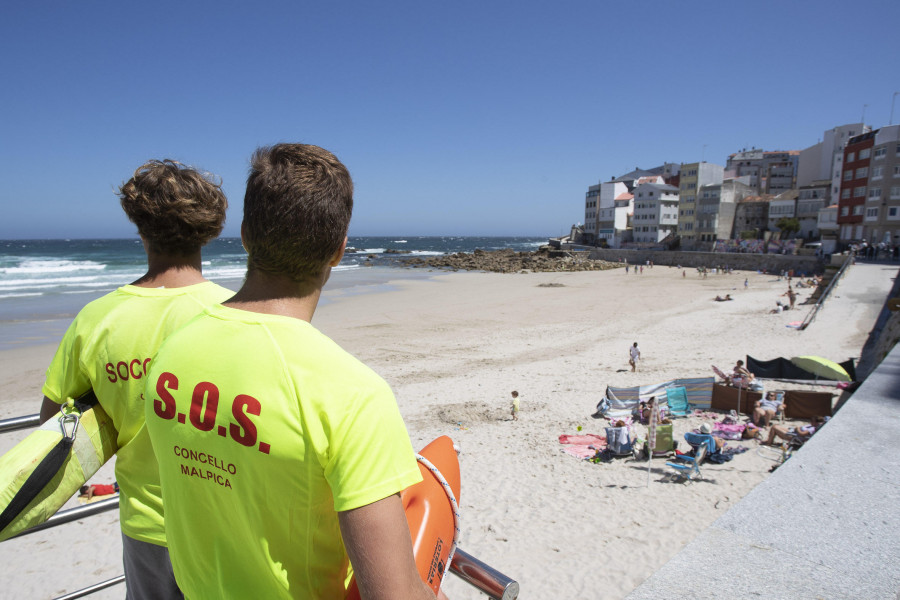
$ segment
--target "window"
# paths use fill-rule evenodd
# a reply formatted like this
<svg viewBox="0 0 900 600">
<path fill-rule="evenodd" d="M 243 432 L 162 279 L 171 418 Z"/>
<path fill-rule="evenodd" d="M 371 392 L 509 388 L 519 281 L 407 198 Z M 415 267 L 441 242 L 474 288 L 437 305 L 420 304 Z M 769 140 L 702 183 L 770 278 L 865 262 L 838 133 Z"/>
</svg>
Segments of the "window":
<svg viewBox="0 0 900 600">
<path fill-rule="evenodd" d="M 879 166 L 878 167 L 874 167 L 872 170 L 872 179 L 881 179 L 883 175 L 883 167 Z"/>
<path fill-rule="evenodd" d="M 886 149 L 887 148 L 883 147 L 875 150 L 873 158 L 876 160 L 884 158 L 886 154 Z"/>
<path fill-rule="evenodd" d="M 851 190 L 850 188 L 846 188 L 841 191 L 841 199 L 849 199 L 850 197 Z"/>
<path fill-rule="evenodd" d="M 868 168 L 866 167 L 861 167 L 856 170 L 856 177 L 857 179 L 862 178 L 866 178 L 868 175 Z"/>
<path fill-rule="evenodd" d="M 849 152 L 847 155 L 847 162 L 851 162 L 855 160 L 855 152 Z"/>
<path fill-rule="evenodd" d="M 893 177 L 900 177 L 900 165 L 896 166 L 894 166 L 893 171 Z"/>
<path fill-rule="evenodd" d="M 855 216 L 859 216 L 863 214 L 863 208 L 865 208 L 861 205 L 858 205 L 853 207 L 853 215 Z"/>
<path fill-rule="evenodd" d="M 896 207 L 890 207 L 888 210 L 888 216 L 891 217 L 896 217 L 898 213 L 898 208 Z"/>
<path fill-rule="evenodd" d="M 868 208 L 866 211 L 866 218 L 868 219 L 877 218 L 879 210 L 877 206 L 873 208 Z"/>
<path fill-rule="evenodd" d="M 872 188 L 870 189 L 869 190 L 869 199 L 871 200 L 880 198 L 882 192 L 881 188 Z"/>
<path fill-rule="evenodd" d="M 871 148 L 866 148 L 868 149 L 864 149 L 859 152 L 859 158 L 860 160 L 867 159 L 871 156 Z"/>
<path fill-rule="evenodd" d="M 890 189 L 890 198 L 893 199 L 900 199 L 900 186 L 892 186 Z"/>
<path fill-rule="evenodd" d="M 853 179 L 853 169 L 849 169 L 844 171 L 843 180 L 846 181 Z"/>
<path fill-rule="evenodd" d="M 845 206 L 841 208 L 841 216 L 848 216 L 849 212 L 849 207 Z"/>
<path fill-rule="evenodd" d="M 866 187 L 864 186 L 859 186 L 855 188 L 854 193 L 854 197 L 865 197 L 866 193 Z"/>
</svg>

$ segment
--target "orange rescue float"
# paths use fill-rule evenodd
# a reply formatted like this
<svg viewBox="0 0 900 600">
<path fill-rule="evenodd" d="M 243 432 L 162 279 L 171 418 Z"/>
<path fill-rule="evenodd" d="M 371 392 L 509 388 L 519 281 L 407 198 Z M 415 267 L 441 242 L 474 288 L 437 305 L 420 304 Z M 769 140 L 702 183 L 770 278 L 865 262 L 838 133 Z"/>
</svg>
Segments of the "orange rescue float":
<svg viewBox="0 0 900 600">
<path fill-rule="evenodd" d="M 401 499 L 408 521 L 416 564 L 420 576 L 436 594 L 440 588 L 443 576 L 448 567 L 456 529 L 455 508 L 438 476 L 420 459 L 418 464 L 423 480 L 401 492 Z M 460 470 L 456 451 L 450 438 L 442 436 L 429 443 L 419 454 L 434 466 L 450 487 L 458 504 L 460 496 Z M 358 600 L 360 596 L 354 579 L 348 589 L 347 600 Z"/>
</svg>

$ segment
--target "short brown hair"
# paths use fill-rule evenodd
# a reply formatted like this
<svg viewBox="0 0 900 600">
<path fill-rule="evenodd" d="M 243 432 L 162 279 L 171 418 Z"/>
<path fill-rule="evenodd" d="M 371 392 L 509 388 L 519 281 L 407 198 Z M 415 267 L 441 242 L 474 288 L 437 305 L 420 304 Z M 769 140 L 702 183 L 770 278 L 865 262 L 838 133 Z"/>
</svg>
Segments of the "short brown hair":
<svg viewBox="0 0 900 600">
<path fill-rule="evenodd" d="M 221 233 L 226 217 L 227 200 L 219 182 L 213 181 L 212 176 L 172 160 L 150 160 L 135 171 L 133 177 L 119 187 L 120 202 L 130 221 L 136 225 L 139 233 L 147 242 L 150 250 L 167 254 L 186 255 L 198 251 L 201 247 Z"/>
<path fill-rule="evenodd" d="M 298 144 L 280 144 L 273 146 L 260 148 L 253 154 L 244 202 L 243 238 L 248 255 L 248 270 L 259 270 L 270 274 L 287 277 L 294 281 L 311 281 L 322 273 L 327 264 L 340 249 L 346 235 L 353 208 L 353 184 L 348 170 L 332 153 L 314 145 Z"/>
</svg>

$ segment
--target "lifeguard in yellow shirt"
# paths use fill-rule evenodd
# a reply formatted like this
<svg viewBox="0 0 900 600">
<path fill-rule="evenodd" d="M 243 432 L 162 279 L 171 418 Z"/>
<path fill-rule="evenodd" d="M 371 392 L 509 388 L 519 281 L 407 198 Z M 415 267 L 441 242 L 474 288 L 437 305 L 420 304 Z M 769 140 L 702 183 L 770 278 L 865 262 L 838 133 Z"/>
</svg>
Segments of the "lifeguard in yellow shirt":
<svg viewBox="0 0 900 600">
<path fill-rule="evenodd" d="M 151 367 L 145 390 L 147 427 L 159 462 L 168 540 L 175 575 L 186 596 L 193 600 L 231 598 L 343 598 L 352 573 L 365 599 L 432 599 L 436 597 L 416 571 L 409 530 L 398 492 L 422 479 L 411 444 L 390 387 L 375 373 L 310 325 L 324 284 L 343 255 L 353 202 L 351 178 L 345 166 L 331 153 L 313 145 L 281 144 L 258 150 L 253 157 L 244 203 L 243 242 L 248 254 L 248 270 L 242 289 L 224 304 L 211 307 L 165 341 Z"/>
<path fill-rule="evenodd" d="M 199 313 L 204 307 L 227 299 L 234 293 L 204 279 L 201 270 L 201 247 L 219 235 L 225 222 L 227 200 L 219 184 L 200 172 L 170 160 L 153 160 L 141 166 L 119 191 L 122 208 L 137 227 L 147 253 L 148 270 L 141 278 L 92 302 L 82 309 L 69 327 L 49 367 L 43 389 L 42 422 L 59 413 L 59 405 L 69 397 L 76 398 L 92 390 L 116 426 L 118 447 L 115 472 L 120 491 L 120 522 L 123 535 L 123 557 L 128 599 L 166 599 L 183 597 L 175 581 L 167 551 L 157 464 L 144 425 L 143 387 L 155 353 L 166 336 Z"/>
</svg>

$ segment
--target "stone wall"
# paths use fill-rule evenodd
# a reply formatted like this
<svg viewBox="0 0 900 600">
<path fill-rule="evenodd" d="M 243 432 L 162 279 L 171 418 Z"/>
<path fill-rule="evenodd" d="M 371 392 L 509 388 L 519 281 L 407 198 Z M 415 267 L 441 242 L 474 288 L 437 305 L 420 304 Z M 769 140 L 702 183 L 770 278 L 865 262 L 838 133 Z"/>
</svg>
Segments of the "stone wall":
<svg viewBox="0 0 900 600">
<path fill-rule="evenodd" d="M 653 261 L 654 265 L 715 268 L 719 266 L 740 270 L 779 272 L 783 270 L 792 270 L 796 273 L 819 274 L 824 271 L 824 261 L 814 256 L 767 254 L 750 254 L 726 253 L 670 251 L 604 249 L 597 248 L 590 251 L 589 258 L 596 260 L 618 262 L 623 258 L 631 264 L 645 264 L 647 260 Z"/>
</svg>

